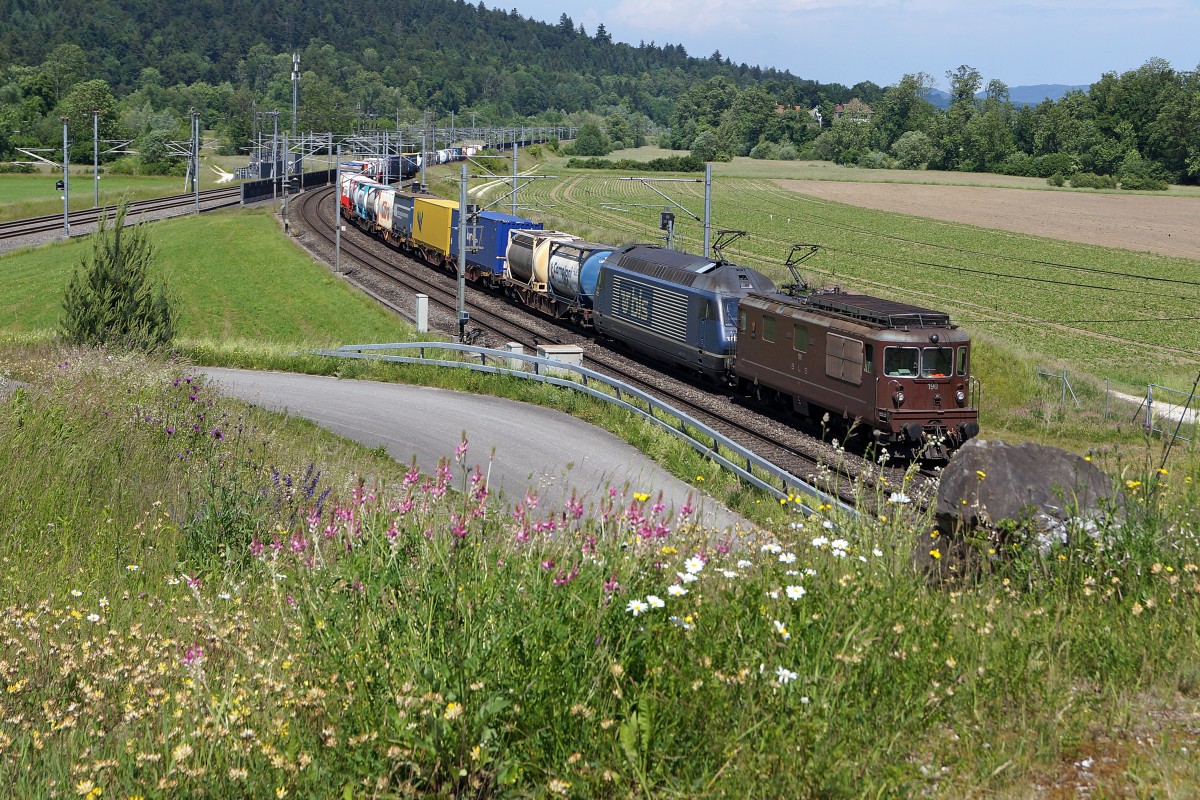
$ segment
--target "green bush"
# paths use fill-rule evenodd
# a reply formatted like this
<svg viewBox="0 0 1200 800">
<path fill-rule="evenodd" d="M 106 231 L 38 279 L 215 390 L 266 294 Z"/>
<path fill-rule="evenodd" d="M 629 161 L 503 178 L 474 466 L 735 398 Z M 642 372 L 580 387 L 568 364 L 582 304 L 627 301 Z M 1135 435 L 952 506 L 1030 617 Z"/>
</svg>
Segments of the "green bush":
<svg viewBox="0 0 1200 800">
<path fill-rule="evenodd" d="M 1053 153 L 1036 158 L 1033 167 L 1033 174 L 1037 177 L 1050 177 L 1057 174 L 1063 176 L 1070 175 L 1078 171 L 1079 165 L 1074 157 L 1065 153 Z"/>
<path fill-rule="evenodd" d="M 778 150 L 776 145 L 771 142 L 763 141 L 754 146 L 749 153 L 749 157 L 753 159 L 768 160 L 773 160 L 778 158 Z"/>
<path fill-rule="evenodd" d="M 63 303 L 64 315 L 59 332 L 67 344 L 93 346 L 114 346 L 152 351 L 164 346 L 174 338 L 177 325 L 177 313 L 164 286 L 150 286 L 148 273 L 156 255 L 147 230 L 141 223 L 126 229 L 127 203 L 122 203 L 111 226 L 104 217 L 92 237 L 92 252 L 84 257 L 70 279 Z"/>
<path fill-rule="evenodd" d="M 894 165 L 893 160 L 885 153 L 875 150 L 870 150 L 863 153 L 859 158 L 857 163 L 859 167 L 874 169 L 891 169 Z"/>
<path fill-rule="evenodd" d="M 1070 181 L 1070 185 L 1074 188 L 1083 188 L 1106 189 L 1116 188 L 1117 182 L 1113 176 L 1103 176 L 1088 172 L 1080 172 L 1071 176 Z"/>
<path fill-rule="evenodd" d="M 1059 187 L 1063 186 L 1065 182 L 1065 177 L 1060 173 L 1055 173 L 1047 178 L 1047 183 L 1052 186 Z"/>
<path fill-rule="evenodd" d="M 1031 177 L 1048 177 L 1037 174 L 1037 159 L 1025 153 L 1013 153 L 1006 157 L 995 169 L 998 174 Z"/>
<path fill-rule="evenodd" d="M 1135 190 L 1164 191 L 1168 189 L 1169 185 L 1165 180 L 1147 175 L 1126 175 L 1121 178 L 1119 187 L 1123 190 Z"/>
</svg>

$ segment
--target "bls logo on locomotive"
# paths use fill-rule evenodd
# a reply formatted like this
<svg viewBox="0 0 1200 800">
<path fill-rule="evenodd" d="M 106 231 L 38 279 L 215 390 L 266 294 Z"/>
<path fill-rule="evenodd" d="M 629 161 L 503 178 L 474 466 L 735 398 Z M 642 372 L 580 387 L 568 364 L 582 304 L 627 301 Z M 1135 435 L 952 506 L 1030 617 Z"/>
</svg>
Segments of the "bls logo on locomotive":
<svg viewBox="0 0 1200 800">
<path fill-rule="evenodd" d="M 614 284 L 613 301 L 612 299 L 614 313 L 644 323 L 650 323 L 650 300 L 649 293 L 646 288 L 624 280 L 618 279 Z"/>
</svg>

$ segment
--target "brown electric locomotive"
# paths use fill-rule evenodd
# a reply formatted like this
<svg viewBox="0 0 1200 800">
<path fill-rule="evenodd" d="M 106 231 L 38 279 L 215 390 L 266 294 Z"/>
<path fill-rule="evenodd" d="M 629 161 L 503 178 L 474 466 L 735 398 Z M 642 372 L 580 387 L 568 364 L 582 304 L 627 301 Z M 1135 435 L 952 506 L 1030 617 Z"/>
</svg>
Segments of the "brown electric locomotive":
<svg viewBox="0 0 1200 800">
<path fill-rule="evenodd" d="M 797 413 L 819 418 L 825 413 L 870 430 L 879 443 L 941 459 L 979 432 L 978 411 L 973 402 L 969 336 L 954 325 L 945 313 L 880 298 L 832 290 L 813 294 L 753 293 L 740 301 L 735 374 L 740 384 L 764 400 L 782 403 Z"/>
</svg>

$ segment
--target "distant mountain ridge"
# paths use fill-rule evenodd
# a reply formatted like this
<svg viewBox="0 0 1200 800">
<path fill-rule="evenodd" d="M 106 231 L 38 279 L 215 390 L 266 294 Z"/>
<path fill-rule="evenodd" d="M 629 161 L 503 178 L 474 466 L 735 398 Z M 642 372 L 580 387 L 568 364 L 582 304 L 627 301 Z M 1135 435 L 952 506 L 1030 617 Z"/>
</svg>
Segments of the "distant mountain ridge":
<svg viewBox="0 0 1200 800">
<path fill-rule="evenodd" d="M 1014 106 L 1036 105 L 1047 99 L 1057 101 L 1071 91 L 1088 91 L 1091 85 L 1038 84 L 1033 85 L 1009 87 L 1010 100 Z M 948 108 L 950 104 L 950 96 L 947 92 L 937 89 L 932 89 L 925 96 L 930 103 L 939 108 L 944 109 Z M 974 96 L 978 99 L 985 98 L 985 93 L 981 91 Z"/>
</svg>

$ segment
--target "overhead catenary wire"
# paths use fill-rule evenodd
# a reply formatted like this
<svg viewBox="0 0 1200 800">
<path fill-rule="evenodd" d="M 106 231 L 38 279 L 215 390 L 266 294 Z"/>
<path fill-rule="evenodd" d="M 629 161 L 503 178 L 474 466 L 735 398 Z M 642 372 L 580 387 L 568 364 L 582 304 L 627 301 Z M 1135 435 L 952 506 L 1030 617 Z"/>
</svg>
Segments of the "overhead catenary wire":
<svg viewBox="0 0 1200 800">
<path fill-rule="evenodd" d="M 958 253 L 1039 266 L 1106 275 L 1142 281 L 1169 283 L 1200 287 L 1200 281 L 1144 275 L 1070 264 L 1043 259 L 1033 259 L 930 242 L 879 232 L 857 226 L 834 222 L 818 217 L 795 216 L 790 218 L 799 222 L 809 222 L 826 227 L 907 244 L 949 251 Z"/>
<path fill-rule="evenodd" d="M 905 259 L 894 256 L 881 255 L 835 247 L 825 247 L 830 252 L 838 252 L 861 258 L 866 258 L 893 263 L 964 273 L 1006 280 L 1022 281 L 1125 294 L 1134 294 L 1149 297 L 1193 302 L 1200 299 L 1196 296 L 1166 294 L 1158 292 L 1075 282 L 977 269 L 914 259 Z"/>
</svg>

